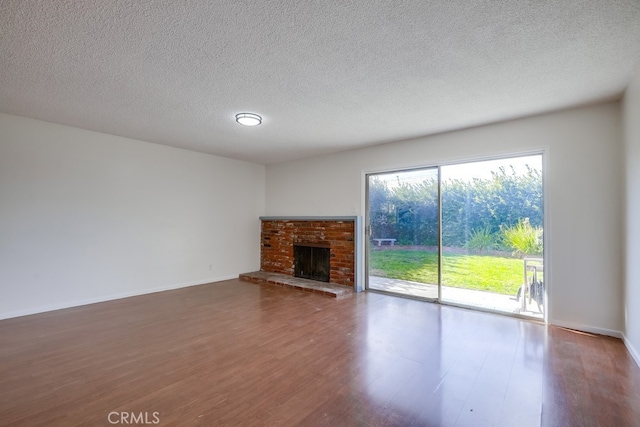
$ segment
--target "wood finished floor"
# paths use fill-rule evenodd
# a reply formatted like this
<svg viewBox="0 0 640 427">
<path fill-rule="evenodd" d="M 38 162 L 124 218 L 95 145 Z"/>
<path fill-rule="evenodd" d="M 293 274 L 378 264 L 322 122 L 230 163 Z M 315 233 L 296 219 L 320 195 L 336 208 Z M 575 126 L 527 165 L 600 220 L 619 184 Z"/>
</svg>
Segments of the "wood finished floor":
<svg viewBox="0 0 640 427">
<path fill-rule="evenodd" d="M 613 426 L 640 425 L 640 372 L 620 340 L 580 333 L 516 319 L 373 293 L 363 293 L 341 301 L 306 292 L 233 280 L 13 319 L 0 321 L 0 424 L 15 426 L 107 426 L 109 412 L 149 413 L 148 422 L 157 411 L 160 425 L 245 426 L 249 425 L 404 426 Z"/>
</svg>

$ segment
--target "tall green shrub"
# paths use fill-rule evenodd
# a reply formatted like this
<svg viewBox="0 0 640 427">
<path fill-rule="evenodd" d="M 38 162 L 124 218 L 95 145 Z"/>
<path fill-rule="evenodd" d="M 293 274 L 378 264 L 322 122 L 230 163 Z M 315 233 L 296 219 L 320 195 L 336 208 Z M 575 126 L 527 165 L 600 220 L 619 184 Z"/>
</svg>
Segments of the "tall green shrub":
<svg viewBox="0 0 640 427">
<path fill-rule="evenodd" d="M 529 218 L 530 225 L 534 227 L 542 227 L 543 216 L 542 179 L 541 170 L 529 168 L 523 173 L 517 173 L 513 167 L 501 167 L 493 172 L 490 178 L 467 180 L 443 180 L 442 185 L 442 237 L 444 246 L 463 247 L 470 247 L 469 244 L 482 246 L 482 250 L 488 250 L 478 241 L 487 238 L 475 235 L 480 230 L 489 230 L 493 236 L 494 248 L 504 245 L 502 229 L 506 227 L 515 226 L 520 219 Z M 372 176 L 369 188 L 370 217 L 373 237 L 396 238 L 398 244 L 423 245 L 436 245 L 438 240 L 438 188 L 436 179 L 427 179 L 419 183 L 403 183 L 399 185 L 389 185 L 383 180 Z M 508 246 L 505 250 L 518 250 Z"/>
<path fill-rule="evenodd" d="M 522 256 L 527 255 L 540 255 L 542 252 L 542 227 L 534 227 L 529 223 L 529 218 L 519 219 L 516 225 L 508 227 L 502 228 L 503 239 L 503 243 L 508 247 L 514 250 L 514 255 Z"/>
<path fill-rule="evenodd" d="M 471 231 L 471 236 L 465 247 L 470 250 L 480 252 L 480 253 L 489 251 L 494 249 L 496 244 L 494 236 L 491 232 L 490 227 L 485 227 Z"/>
</svg>

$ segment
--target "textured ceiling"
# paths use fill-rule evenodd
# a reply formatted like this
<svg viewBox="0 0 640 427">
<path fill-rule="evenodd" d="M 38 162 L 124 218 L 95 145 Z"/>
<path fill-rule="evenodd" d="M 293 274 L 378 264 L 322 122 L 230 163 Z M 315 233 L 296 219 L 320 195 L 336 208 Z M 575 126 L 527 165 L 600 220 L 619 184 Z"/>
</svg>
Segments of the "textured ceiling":
<svg viewBox="0 0 640 427">
<path fill-rule="evenodd" d="M 266 164 L 477 125 L 620 97 L 640 60 L 640 2 L 636 0 L 550 0 L 546 1 L 446 0 L 345 1 L 280 0 L 160 1 L 144 0 L 0 0 L 0 111 L 77 127 Z M 234 113 L 249 111 L 263 115 L 263 125 L 251 129 L 234 123 Z"/>
</svg>

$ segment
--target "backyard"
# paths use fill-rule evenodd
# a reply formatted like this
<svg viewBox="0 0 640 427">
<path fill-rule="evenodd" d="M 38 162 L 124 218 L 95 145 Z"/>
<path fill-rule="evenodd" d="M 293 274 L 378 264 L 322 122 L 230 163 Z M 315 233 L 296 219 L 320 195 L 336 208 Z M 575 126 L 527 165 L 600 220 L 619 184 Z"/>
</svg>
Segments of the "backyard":
<svg viewBox="0 0 640 427">
<path fill-rule="evenodd" d="M 491 255 L 477 255 L 444 251 L 442 259 L 442 284 L 446 286 L 485 291 L 508 295 L 515 295 L 523 281 L 523 259 Z M 438 284 L 438 264 L 437 251 L 430 249 L 377 248 L 370 253 L 370 275 L 431 284 Z"/>
<path fill-rule="evenodd" d="M 524 257 L 541 257 L 543 253 L 543 196 L 541 155 L 520 157 L 370 175 L 368 183 L 369 220 L 371 243 L 368 268 L 370 276 L 438 285 L 438 244 L 443 246 L 441 284 L 446 287 L 482 291 L 505 295 L 515 296 L 524 281 Z M 542 270 L 537 269 L 537 280 L 542 280 Z"/>
</svg>

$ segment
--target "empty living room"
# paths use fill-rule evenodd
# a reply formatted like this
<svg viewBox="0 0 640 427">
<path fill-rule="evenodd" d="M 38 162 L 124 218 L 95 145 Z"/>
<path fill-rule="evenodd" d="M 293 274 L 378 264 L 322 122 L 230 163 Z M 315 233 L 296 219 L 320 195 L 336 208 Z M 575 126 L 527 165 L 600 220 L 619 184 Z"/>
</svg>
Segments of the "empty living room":
<svg viewBox="0 0 640 427">
<path fill-rule="evenodd" d="M 4 0 L 0 2 L 0 426 L 639 426 L 640 420 L 640 1 L 597 1 L 314 1 Z"/>
</svg>

